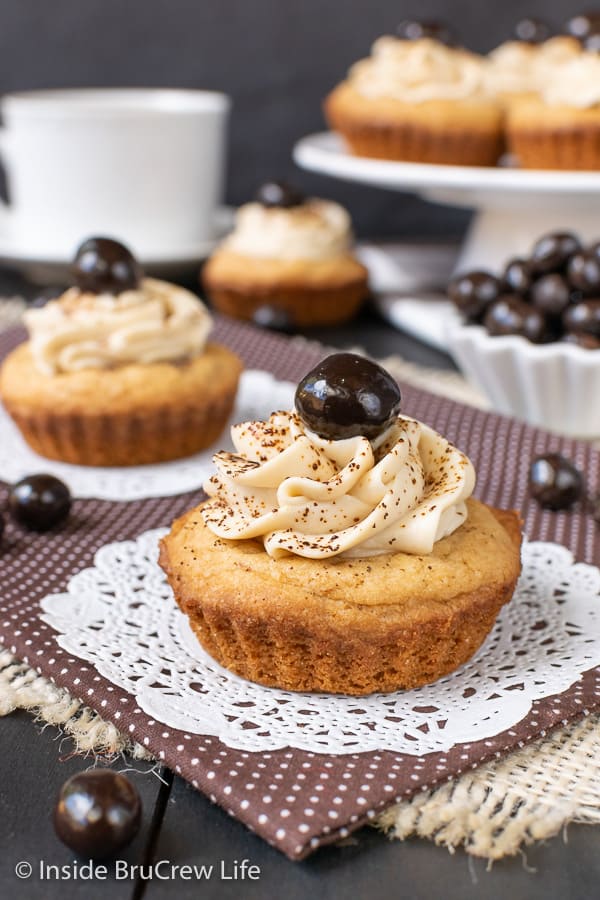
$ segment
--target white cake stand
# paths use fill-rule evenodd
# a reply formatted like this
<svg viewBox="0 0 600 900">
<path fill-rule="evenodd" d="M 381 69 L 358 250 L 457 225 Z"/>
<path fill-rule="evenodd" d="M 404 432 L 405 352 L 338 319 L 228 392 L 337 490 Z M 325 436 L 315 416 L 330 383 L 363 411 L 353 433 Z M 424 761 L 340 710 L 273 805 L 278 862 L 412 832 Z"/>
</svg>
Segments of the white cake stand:
<svg viewBox="0 0 600 900">
<path fill-rule="evenodd" d="M 545 232 L 558 229 L 575 231 L 585 240 L 600 239 L 600 172 L 537 171 L 506 167 L 466 167 L 397 162 L 364 158 L 351 155 L 337 135 L 326 132 L 308 136 L 299 141 L 294 148 L 294 160 L 303 168 L 346 180 L 404 192 L 413 192 L 435 203 L 475 209 L 476 213 L 458 258 L 457 271 L 472 268 L 500 269 L 510 256 L 527 254 L 535 240 Z"/>
</svg>

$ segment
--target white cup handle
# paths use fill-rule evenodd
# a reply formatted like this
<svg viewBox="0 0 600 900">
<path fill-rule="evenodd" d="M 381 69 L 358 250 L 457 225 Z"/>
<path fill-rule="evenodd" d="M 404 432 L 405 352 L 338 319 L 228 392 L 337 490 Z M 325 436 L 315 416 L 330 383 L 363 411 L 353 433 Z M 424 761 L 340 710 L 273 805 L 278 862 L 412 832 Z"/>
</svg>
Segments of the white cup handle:
<svg viewBox="0 0 600 900">
<path fill-rule="evenodd" d="M 4 171 L 5 178 L 8 186 L 8 168 L 7 164 L 9 137 L 9 133 L 5 127 L 0 126 L 0 166 Z M 9 225 L 9 221 L 12 217 L 12 208 L 9 202 L 4 197 L 0 197 L 0 230 L 5 231 Z"/>
</svg>

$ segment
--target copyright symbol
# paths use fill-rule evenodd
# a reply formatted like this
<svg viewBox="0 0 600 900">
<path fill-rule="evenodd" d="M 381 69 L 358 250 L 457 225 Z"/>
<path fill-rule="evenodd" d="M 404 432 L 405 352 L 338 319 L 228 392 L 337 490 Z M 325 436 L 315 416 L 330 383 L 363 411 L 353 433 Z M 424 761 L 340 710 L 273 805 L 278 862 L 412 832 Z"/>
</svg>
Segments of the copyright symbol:
<svg viewBox="0 0 600 900">
<path fill-rule="evenodd" d="M 33 869 L 32 864 L 27 861 L 19 861 L 15 866 L 15 873 L 19 879 L 27 879 L 31 877 Z"/>
</svg>

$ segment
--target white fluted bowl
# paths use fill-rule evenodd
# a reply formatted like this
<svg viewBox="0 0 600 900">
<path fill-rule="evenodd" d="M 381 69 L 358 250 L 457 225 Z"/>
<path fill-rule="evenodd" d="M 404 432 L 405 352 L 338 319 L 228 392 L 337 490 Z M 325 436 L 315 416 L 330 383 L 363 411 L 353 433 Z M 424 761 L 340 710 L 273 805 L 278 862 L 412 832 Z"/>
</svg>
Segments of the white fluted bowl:
<svg viewBox="0 0 600 900">
<path fill-rule="evenodd" d="M 495 411 L 514 416 L 534 425 L 566 435 L 587 438 L 600 438 L 600 350 L 588 350 L 566 343 L 535 344 L 519 336 L 491 336 L 482 326 L 451 323 L 447 331 L 448 348 L 466 377 L 486 393 Z"/>
</svg>

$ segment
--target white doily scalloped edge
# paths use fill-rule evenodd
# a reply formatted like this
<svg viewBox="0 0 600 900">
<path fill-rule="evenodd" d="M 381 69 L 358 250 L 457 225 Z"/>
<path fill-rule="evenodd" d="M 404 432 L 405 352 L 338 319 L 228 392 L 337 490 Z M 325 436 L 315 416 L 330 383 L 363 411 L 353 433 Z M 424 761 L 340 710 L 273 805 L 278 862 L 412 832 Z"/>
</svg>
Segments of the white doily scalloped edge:
<svg viewBox="0 0 600 900">
<path fill-rule="evenodd" d="M 528 714 L 534 700 L 563 692 L 589 670 L 600 664 L 600 570 L 574 561 L 568 549 L 554 543 L 524 542 L 523 572 L 512 602 L 504 608 L 484 646 L 463 668 L 434 684 L 414 691 L 357 698 L 334 695 L 303 694 L 267 688 L 245 681 L 222 668 L 202 650 L 177 605 L 157 561 L 157 541 L 166 531 L 162 529 L 143 533 L 138 540 L 109 544 L 97 551 L 94 566 L 71 577 L 66 593 L 48 596 L 42 602 L 42 619 L 57 631 L 56 640 L 64 650 L 93 664 L 99 673 L 134 696 L 141 709 L 157 721 L 185 732 L 215 736 L 231 748 L 264 752 L 285 747 L 336 754 L 388 750 L 417 756 L 492 737 L 516 725 Z"/>
<path fill-rule="evenodd" d="M 229 427 L 236 422 L 266 418 L 276 408 L 289 409 L 293 402 L 295 387 L 292 383 L 278 380 L 268 372 L 260 370 L 245 370 L 241 377 L 235 407 L 227 425 L 218 441 L 206 451 L 184 459 L 152 465 L 125 467 L 94 467 L 78 466 L 47 459 L 37 454 L 27 445 L 4 407 L 0 403 L 0 470 L 5 481 L 14 482 L 29 474 L 42 471 L 60 478 L 69 486 L 73 496 L 80 498 L 93 498 L 112 501 L 126 501 L 175 495 L 197 490 L 213 471 L 212 457 L 218 449 L 233 449 L 229 434 Z"/>
</svg>

